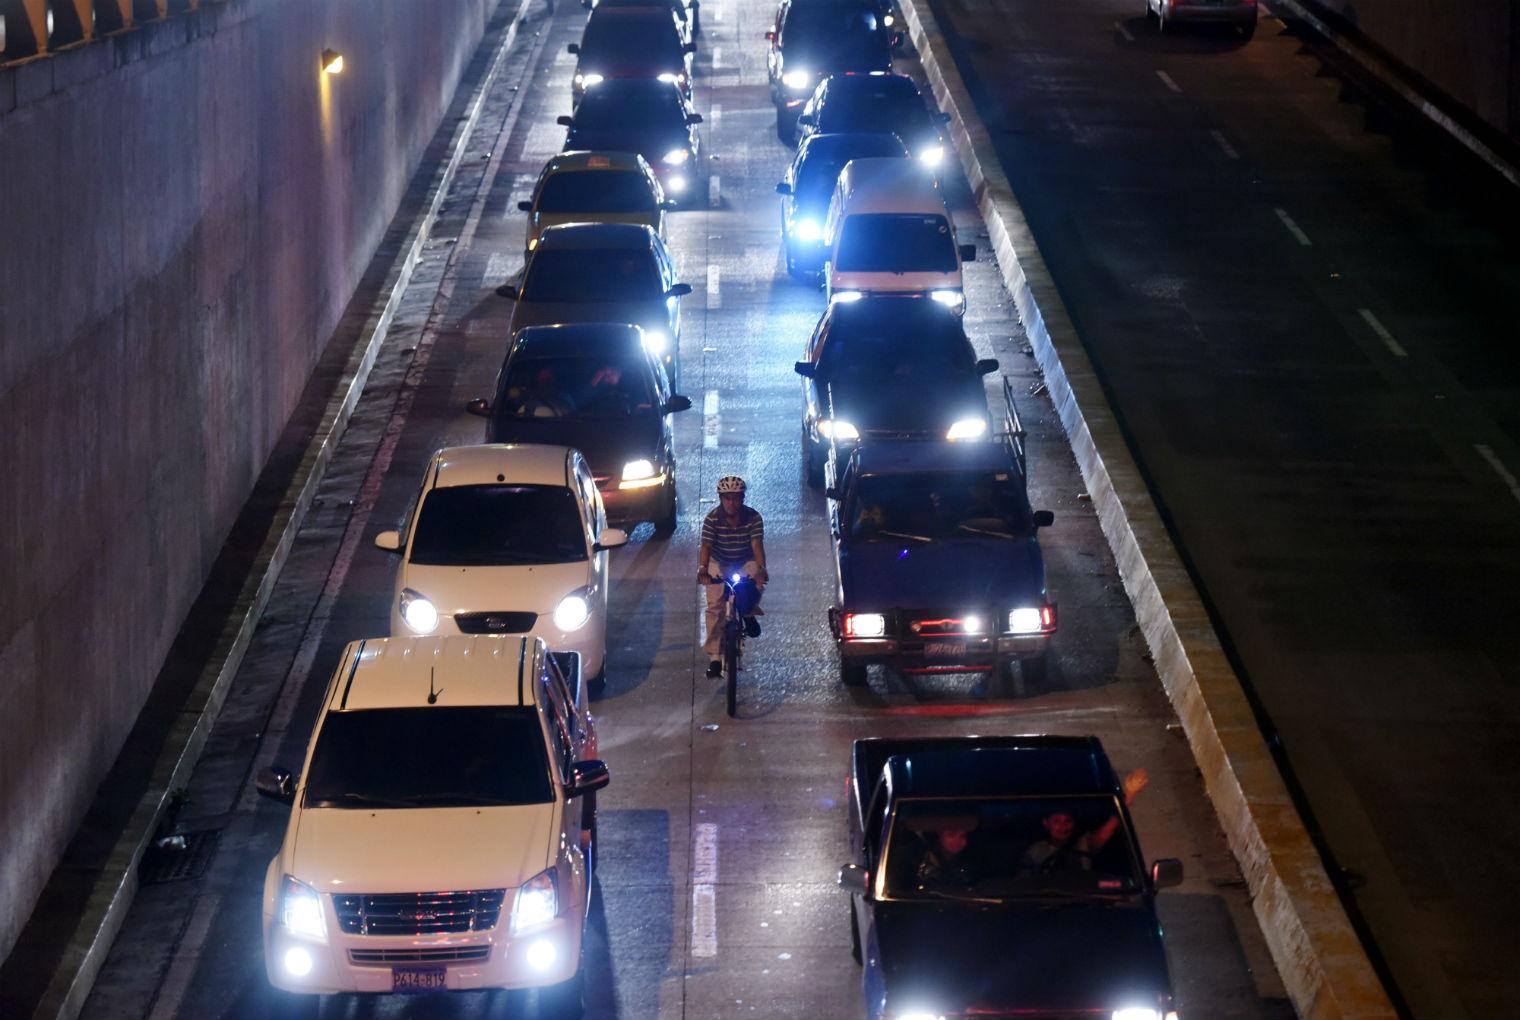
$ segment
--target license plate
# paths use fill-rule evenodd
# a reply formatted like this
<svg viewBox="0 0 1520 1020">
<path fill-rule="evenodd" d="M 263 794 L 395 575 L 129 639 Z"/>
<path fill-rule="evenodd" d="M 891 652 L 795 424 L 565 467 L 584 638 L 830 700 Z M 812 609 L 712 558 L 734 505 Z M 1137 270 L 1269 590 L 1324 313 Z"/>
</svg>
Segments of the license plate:
<svg viewBox="0 0 1520 1020">
<path fill-rule="evenodd" d="M 945 642 L 941 641 L 927 641 L 924 646 L 924 652 L 925 656 L 944 657 L 961 657 L 965 656 L 966 646 L 964 642 L 954 641 Z"/>
<path fill-rule="evenodd" d="M 439 967 L 422 967 L 392 968 L 393 993 L 423 993 L 447 990 L 446 967 Z"/>
</svg>

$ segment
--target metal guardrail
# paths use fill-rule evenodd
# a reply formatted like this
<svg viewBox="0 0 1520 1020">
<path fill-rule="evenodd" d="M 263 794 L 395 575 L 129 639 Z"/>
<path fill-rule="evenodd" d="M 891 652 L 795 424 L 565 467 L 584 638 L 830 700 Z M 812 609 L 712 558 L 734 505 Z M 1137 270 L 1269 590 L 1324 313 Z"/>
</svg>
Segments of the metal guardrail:
<svg viewBox="0 0 1520 1020">
<path fill-rule="evenodd" d="M 1002 375 L 1002 390 L 1005 403 L 1004 426 L 1001 435 L 1008 444 L 1027 487 L 1028 476 L 1026 453 L 1026 434 L 1017 411 L 1011 383 L 1007 375 Z"/>
</svg>

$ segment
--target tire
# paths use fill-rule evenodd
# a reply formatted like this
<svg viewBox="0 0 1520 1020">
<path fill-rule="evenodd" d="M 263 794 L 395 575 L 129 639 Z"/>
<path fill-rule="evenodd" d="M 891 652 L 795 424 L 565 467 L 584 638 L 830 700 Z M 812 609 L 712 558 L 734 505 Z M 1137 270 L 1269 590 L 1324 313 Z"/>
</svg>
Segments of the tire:
<svg viewBox="0 0 1520 1020">
<path fill-rule="evenodd" d="M 859 687 L 866 686 L 868 681 L 867 666 L 841 657 L 840 664 L 840 679 L 842 684 L 847 687 Z"/>
<path fill-rule="evenodd" d="M 540 989 L 538 993 L 539 1003 L 539 1016 L 556 1020 L 578 1020 L 584 1015 L 584 968 L 577 970 L 574 976 L 562 983 Z"/>
<path fill-rule="evenodd" d="M 1241 33 L 1244 40 L 1249 41 L 1253 38 L 1257 28 L 1257 19 L 1253 17 L 1250 21 L 1241 25 Z"/>
<path fill-rule="evenodd" d="M 736 715 L 737 703 L 737 684 L 739 664 L 739 625 L 737 619 L 726 623 L 722 647 L 723 672 L 726 683 L 726 713 L 731 718 Z"/>
<path fill-rule="evenodd" d="M 657 539 L 668 540 L 674 533 L 677 527 L 678 519 L 678 501 L 673 486 L 665 506 L 660 515 L 654 522 L 654 534 Z"/>
<path fill-rule="evenodd" d="M 1024 680 L 1032 687 L 1044 686 L 1048 680 L 1050 652 L 1046 651 L 1041 653 L 1037 656 L 1020 661 L 1019 667 Z"/>
<path fill-rule="evenodd" d="M 851 896 L 848 903 L 851 940 L 851 952 L 854 962 L 859 966 L 863 961 L 863 956 L 857 916 L 854 909 L 853 895 Z"/>
</svg>

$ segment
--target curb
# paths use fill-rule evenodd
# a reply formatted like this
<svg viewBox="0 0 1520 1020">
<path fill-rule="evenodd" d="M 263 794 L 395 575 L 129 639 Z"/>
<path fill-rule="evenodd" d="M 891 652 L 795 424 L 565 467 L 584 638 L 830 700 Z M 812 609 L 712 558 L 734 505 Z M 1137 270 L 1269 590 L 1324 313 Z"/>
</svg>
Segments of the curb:
<svg viewBox="0 0 1520 1020">
<path fill-rule="evenodd" d="M 1222 828 L 1250 890 L 1254 912 L 1297 1013 L 1305 1020 L 1395 1020 L 1397 1015 L 1363 949 L 1258 729 L 1252 708 L 1152 500 L 999 161 L 926 0 L 902 0 L 910 35 L 940 109 L 952 115 L 949 131 L 990 236 L 1005 283 L 1014 300 L 1111 549 L 1164 688 L 1182 724 Z"/>
<path fill-rule="evenodd" d="M 314 434 L 280 502 L 280 506 L 213 651 L 157 756 L 146 787 L 91 889 L 83 914 L 32 1016 L 32 1020 L 73 1020 L 79 1015 L 123 923 L 137 891 L 137 868 L 176 790 L 186 785 L 229 691 L 277 579 L 369 375 L 479 118 L 486 96 L 497 77 L 532 0 L 522 0 L 464 119 L 456 126 L 454 152 L 433 187 L 428 206 L 414 224 L 380 291 L 387 295 L 381 311 L 366 322 Z"/>
</svg>

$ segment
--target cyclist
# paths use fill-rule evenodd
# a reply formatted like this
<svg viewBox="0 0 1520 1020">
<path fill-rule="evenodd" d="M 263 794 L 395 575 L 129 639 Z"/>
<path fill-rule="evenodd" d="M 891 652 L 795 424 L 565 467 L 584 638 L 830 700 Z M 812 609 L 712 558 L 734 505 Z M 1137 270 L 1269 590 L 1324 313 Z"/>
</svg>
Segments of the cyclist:
<svg viewBox="0 0 1520 1020">
<path fill-rule="evenodd" d="M 746 483 L 742 477 L 730 475 L 720 479 L 717 484 L 719 505 L 704 517 L 700 541 L 698 583 L 707 585 L 705 618 L 707 635 L 703 648 L 710 660 L 706 675 L 716 678 L 722 675 L 720 656 L 724 585 L 712 581 L 740 573 L 753 579 L 760 590 L 768 580 L 763 542 L 764 535 L 763 520 L 759 512 L 745 505 Z M 752 638 L 760 635 L 760 625 L 752 614 L 744 618 L 745 633 Z"/>
</svg>

